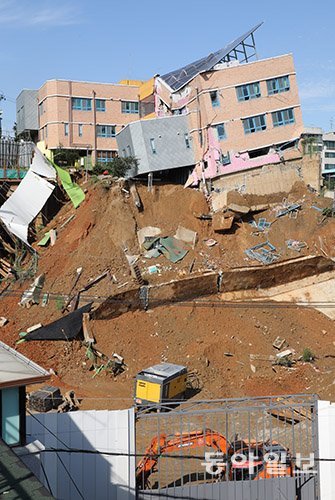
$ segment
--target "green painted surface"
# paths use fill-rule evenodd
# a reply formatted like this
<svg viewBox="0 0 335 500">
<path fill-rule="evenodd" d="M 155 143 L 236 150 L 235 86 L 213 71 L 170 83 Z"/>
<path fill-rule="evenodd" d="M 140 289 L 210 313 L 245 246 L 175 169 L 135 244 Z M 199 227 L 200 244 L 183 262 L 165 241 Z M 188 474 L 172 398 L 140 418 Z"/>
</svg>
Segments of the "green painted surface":
<svg viewBox="0 0 335 500">
<path fill-rule="evenodd" d="M 54 164 L 54 166 L 56 169 L 58 176 L 61 181 L 63 187 L 67 193 L 73 204 L 76 209 L 79 206 L 85 198 L 85 194 L 81 188 L 77 184 L 73 182 L 69 173 L 65 170 L 61 168 Z"/>
</svg>

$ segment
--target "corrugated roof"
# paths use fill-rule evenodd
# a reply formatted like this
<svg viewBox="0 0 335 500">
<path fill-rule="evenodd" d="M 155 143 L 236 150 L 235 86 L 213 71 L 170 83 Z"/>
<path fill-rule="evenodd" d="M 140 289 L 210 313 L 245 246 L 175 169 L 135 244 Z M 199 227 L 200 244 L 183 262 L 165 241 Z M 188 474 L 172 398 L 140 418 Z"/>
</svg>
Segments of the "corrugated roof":
<svg viewBox="0 0 335 500">
<path fill-rule="evenodd" d="M 167 83 L 172 90 L 176 91 L 180 89 L 199 73 L 211 70 L 213 67 L 221 61 L 232 51 L 255 31 L 264 23 L 260 23 L 221 49 L 214 53 L 212 53 L 205 57 L 174 71 L 168 73 L 160 77 L 163 80 Z"/>
<path fill-rule="evenodd" d="M 47 498 L 49 499 L 53 497 L 34 475 L 14 453 L 0 438 L 0 496 L 9 500 L 11 499 L 40 500 Z"/>
<path fill-rule="evenodd" d="M 0 341 L 0 388 L 3 388 L 44 382 L 50 378 L 50 374 L 38 365 L 24 356 Z"/>
</svg>

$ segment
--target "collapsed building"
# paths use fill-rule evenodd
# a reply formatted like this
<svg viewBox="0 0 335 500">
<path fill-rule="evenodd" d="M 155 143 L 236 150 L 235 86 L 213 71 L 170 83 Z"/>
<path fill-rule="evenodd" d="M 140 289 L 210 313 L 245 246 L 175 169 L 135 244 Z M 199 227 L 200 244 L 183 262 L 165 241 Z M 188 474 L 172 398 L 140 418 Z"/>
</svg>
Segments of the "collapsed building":
<svg viewBox="0 0 335 500">
<path fill-rule="evenodd" d="M 303 129 L 302 117 L 293 58 L 291 54 L 259 60 L 256 53 L 255 32 L 262 24 L 258 24 L 222 49 L 190 64 L 155 78 L 140 88 L 140 99 L 141 119 L 125 126 L 116 136 L 120 156 L 135 155 L 139 161 L 137 169 L 132 175 L 139 175 L 159 172 L 158 177 L 171 170 L 178 169 L 182 179 L 187 180 L 186 186 L 197 185 L 200 181 L 281 162 L 284 150 L 297 144 Z"/>
</svg>

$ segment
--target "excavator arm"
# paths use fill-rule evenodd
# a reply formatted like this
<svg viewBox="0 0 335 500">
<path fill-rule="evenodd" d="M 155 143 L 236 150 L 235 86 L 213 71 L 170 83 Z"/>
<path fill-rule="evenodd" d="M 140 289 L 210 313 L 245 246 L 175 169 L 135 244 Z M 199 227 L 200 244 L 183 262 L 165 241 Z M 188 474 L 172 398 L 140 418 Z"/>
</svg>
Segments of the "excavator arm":
<svg viewBox="0 0 335 500">
<path fill-rule="evenodd" d="M 162 434 L 153 438 L 149 446 L 145 451 L 144 457 L 138 463 L 136 470 L 136 481 L 138 486 L 143 489 L 146 487 L 150 475 L 154 470 L 161 455 L 185 448 L 192 449 L 200 447 L 207 447 L 212 448 L 226 455 L 227 455 L 231 445 L 223 435 L 210 429 L 206 429 L 182 433 L 169 436 Z"/>
</svg>

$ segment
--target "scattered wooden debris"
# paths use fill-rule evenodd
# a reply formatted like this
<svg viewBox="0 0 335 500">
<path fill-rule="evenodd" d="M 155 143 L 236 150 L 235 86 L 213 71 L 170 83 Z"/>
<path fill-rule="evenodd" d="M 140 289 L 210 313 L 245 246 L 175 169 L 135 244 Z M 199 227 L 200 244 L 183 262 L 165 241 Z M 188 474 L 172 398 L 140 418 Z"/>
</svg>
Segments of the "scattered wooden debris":
<svg viewBox="0 0 335 500">
<path fill-rule="evenodd" d="M 55 229 L 51 229 L 49 232 L 50 238 L 50 245 L 53 246 L 55 245 L 57 237 L 57 234 Z"/>
<path fill-rule="evenodd" d="M 89 345 L 94 344 L 95 342 L 94 336 L 90 334 L 89 324 L 90 318 L 90 314 L 88 313 L 83 313 L 82 319 L 83 329 L 83 333 L 85 342 Z"/>
<path fill-rule="evenodd" d="M 297 423 L 301 421 L 306 419 L 311 420 L 312 418 L 312 413 L 311 409 L 304 407 L 299 408 L 298 406 L 293 407 L 289 399 L 281 398 L 277 398 L 275 401 L 276 406 L 278 403 L 278 408 L 272 408 L 266 411 L 275 418 L 279 418 L 280 420 L 284 420 L 288 423 Z"/>
<path fill-rule="evenodd" d="M 26 329 L 26 332 L 29 333 L 30 333 L 42 327 L 42 325 L 43 324 L 39 323 L 37 324 L 36 324 Z"/>
<path fill-rule="evenodd" d="M 63 402 L 58 406 L 57 411 L 59 413 L 63 413 L 71 411 L 75 411 L 79 409 L 80 405 L 80 403 L 76 396 L 74 391 L 70 390 L 65 393 L 63 397 Z"/>
<path fill-rule="evenodd" d="M 45 386 L 38 390 L 30 393 L 28 401 L 29 405 L 29 408 L 40 412 L 47 412 L 53 409 L 57 409 L 60 404 L 62 403 L 63 399 L 59 388 L 51 386 Z"/>
<path fill-rule="evenodd" d="M 39 299 L 45 280 L 45 276 L 46 275 L 42 274 L 35 279 L 33 283 L 29 288 L 29 289 L 24 292 L 19 303 L 20 306 L 29 308 L 34 304 L 39 304 Z"/>
</svg>

